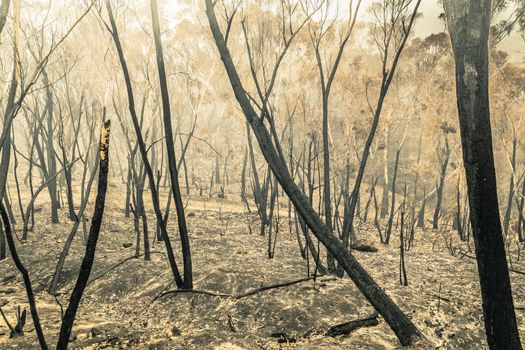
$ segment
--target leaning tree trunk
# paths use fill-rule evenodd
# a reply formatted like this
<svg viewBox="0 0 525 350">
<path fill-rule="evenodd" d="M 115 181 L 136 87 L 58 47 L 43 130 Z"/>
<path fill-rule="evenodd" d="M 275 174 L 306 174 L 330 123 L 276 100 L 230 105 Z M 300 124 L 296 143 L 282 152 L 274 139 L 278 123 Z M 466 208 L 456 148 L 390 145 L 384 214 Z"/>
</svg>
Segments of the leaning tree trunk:
<svg viewBox="0 0 525 350">
<path fill-rule="evenodd" d="M 75 236 L 80 225 L 80 218 L 84 217 L 84 212 L 89 200 L 89 196 L 91 192 L 91 188 L 97 172 L 99 157 L 97 157 L 91 174 L 83 197 L 81 203 L 78 213 L 78 217 L 73 226 L 67 238 L 61 253 L 60 253 L 59 257 L 48 291 L 51 294 L 55 294 L 57 290 L 59 281 L 61 276 L 64 265 L 72 243 Z M 86 162 L 89 155 L 88 153 L 86 156 Z"/>
<path fill-rule="evenodd" d="M 165 136 L 172 192 L 174 199 L 177 214 L 179 233 L 181 241 L 183 260 L 184 283 L 183 288 L 188 289 L 193 289 L 191 252 L 187 226 L 185 219 L 185 214 L 178 179 L 177 160 L 175 156 L 175 150 L 174 141 L 171 123 L 171 117 L 169 97 L 163 54 L 157 5 L 157 0 L 150 0 L 151 8 L 154 38 L 155 42 L 157 63 L 162 101 Z M 218 170 L 216 174 L 218 177 Z"/>
<path fill-rule="evenodd" d="M 359 198 L 360 188 L 364 177 L 367 164 L 371 151 L 372 144 L 378 127 L 384 104 L 387 95 L 397 67 L 398 63 L 407 41 L 415 20 L 419 6 L 422 0 L 417 0 L 408 22 L 403 24 L 404 29 L 404 33 L 398 46 L 388 70 L 384 69 L 379 94 L 375 108 L 371 126 L 365 143 L 352 192 L 350 196 L 347 200 L 349 208 L 347 217 L 343 226 L 342 238 L 344 246 L 348 247 L 350 237 L 355 240 L 354 223 L 354 216 Z M 384 59 L 388 59 L 385 55 Z M 383 64 L 387 63 L 384 61 Z"/>
<path fill-rule="evenodd" d="M 156 215 L 157 222 L 160 226 L 163 239 L 167 253 L 170 266 L 175 281 L 178 288 L 184 288 L 186 282 L 183 281 L 176 263 L 171 244 L 166 227 L 166 224 L 163 219 L 158 199 L 157 190 L 155 186 L 155 180 L 152 168 L 148 159 L 147 152 L 136 112 L 134 97 L 131 79 L 123 51 L 114 16 L 112 10 L 110 1 L 108 0 L 106 4 L 111 26 L 110 32 L 116 47 L 125 81 L 128 98 L 128 106 L 141 155 L 148 178 L 153 207 Z"/>
<path fill-rule="evenodd" d="M 261 151 L 278 181 L 298 211 L 312 231 L 334 257 L 367 299 L 385 319 L 404 346 L 410 344 L 421 335 L 407 315 L 403 313 L 390 297 L 383 291 L 361 265 L 324 223 L 316 212 L 309 204 L 307 199 L 292 179 L 286 164 L 282 160 L 277 151 L 268 130 L 258 116 L 247 96 L 217 21 L 212 0 L 206 0 L 206 11 L 212 34 L 227 73 L 236 98 L 247 120 L 250 124 L 259 143 Z"/>
<path fill-rule="evenodd" d="M 512 296 L 511 287 L 499 212 L 492 140 L 489 101 L 489 74 L 488 41 L 490 28 L 491 8 L 491 0 L 444 0 L 444 7 L 453 48 L 456 65 L 456 78 L 457 102 L 470 209 L 470 218 L 473 234 L 481 289 L 485 328 L 490 349 L 521 349 Z"/>
<path fill-rule="evenodd" d="M 40 346 L 42 350 L 47 350 L 48 348 L 40 321 L 35 299 L 34 292 L 28 271 L 23 264 L 20 259 L 17 252 L 13 235 L 6 210 L 2 202 L 0 200 L 0 215 L 3 222 L 6 237 L 12 259 L 22 276 L 28 299 L 29 306 L 32 317 L 35 330 Z"/>
<path fill-rule="evenodd" d="M 109 149 L 110 127 L 110 121 L 108 120 L 103 125 L 100 139 L 99 160 L 99 170 L 98 191 L 95 203 L 95 208 L 94 213 L 86 247 L 86 251 L 80 267 L 78 278 L 71 295 L 69 304 L 64 314 L 61 325 L 59 339 L 57 345 L 57 349 L 67 349 L 67 345 L 69 341 L 71 332 L 78 308 L 81 299 L 89 278 L 93 264 L 104 211 L 107 186 L 107 180 L 109 165 Z"/>
</svg>

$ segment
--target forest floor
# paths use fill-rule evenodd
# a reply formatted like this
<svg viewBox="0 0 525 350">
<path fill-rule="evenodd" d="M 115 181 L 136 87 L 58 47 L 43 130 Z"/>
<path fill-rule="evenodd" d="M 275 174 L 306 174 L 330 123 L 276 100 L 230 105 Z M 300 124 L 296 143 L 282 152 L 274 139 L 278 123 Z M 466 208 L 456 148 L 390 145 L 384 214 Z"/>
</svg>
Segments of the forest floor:
<svg viewBox="0 0 525 350">
<path fill-rule="evenodd" d="M 156 299 L 163 290 L 174 289 L 163 243 L 154 242 L 151 262 L 146 262 L 141 258 L 133 259 L 135 238 L 132 219 L 125 219 L 120 196 L 109 195 L 90 283 L 86 290 L 76 318 L 70 348 L 75 349 L 396 349 L 402 348 L 394 334 L 381 317 L 378 325 L 359 329 L 349 335 L 333 338 L 324 334 L 331 326 L 368 316 L 374 311 L 348 277 L 339 279 L 328 276 L 262 292 L 240 299 L 191 293 L 175 294 Z M 354 252 L 357 258 L 379 284 L 415 322 L 427 341 L 412 348 L 423 349 L 486 349 L 480 301 L 480 293 L 475 261 L 460 252 L 468 251 L 467 245 L 458 241 L 455 232 L 444 233 L 429 229 L 416 231 L 415 246 L 406 253 L 408 287 L 399 284 L 399 245 L 397 236 L 393 238 L 389 246 L 381 245 L 372 226 L 360 224 L 359 237 L 378 248 L 376 253 Z M 230 294 L 238 294 L 263 286 L 306 278 L 306 261 L 301 258 L 295 235 L 290 232 L 284 215 L 273 260 L 266 257 L 267 238 L 259 235 L 258 218 L 253 214 L 245 214 L 240 203 L 232 201 L 194 199 L 188 203 L 187 214 L 192 250 L 195 289 Z M 60 225 L 51 225 L 46 203 L 36 217 L 36 225 L 27 242 L 17 244 L 22 260 L 30 272 L 36 294 L 37 305 L 48 343 L 55 344 L 61 320 L 61 303 L 65 309 L 84 252 L 81 227 L 72 246 L 60 286 L 61 293 L 56 299 L 45 291 L 72 223 L 62 214 Z M 27 300 L 21 277 L 9 257 L 0 263 L 0 304 L 8 319 L 14 324 L 17 305 L 27 309 Z M 5 322 L 0 319 L 0 349 L 37 349 L 38 344 L 29 314 L 24 336 L 11 339 Z M 525 274 L 511 273 L 516 311 L 522 339 L 525 339 Z M 176 254 L 180 252 L 175 216 L 170 217 L 170 231 Z M 525 262 L 524 258 L 512 268 L 525 272 Z M 275 333 L 285 334 L 288 342 L 271 336 Z M 455 256 L 450 253 L 447 244 L 453 246 Z M 150 236 L 155 234 L 151 223 Z"/>
</svg>

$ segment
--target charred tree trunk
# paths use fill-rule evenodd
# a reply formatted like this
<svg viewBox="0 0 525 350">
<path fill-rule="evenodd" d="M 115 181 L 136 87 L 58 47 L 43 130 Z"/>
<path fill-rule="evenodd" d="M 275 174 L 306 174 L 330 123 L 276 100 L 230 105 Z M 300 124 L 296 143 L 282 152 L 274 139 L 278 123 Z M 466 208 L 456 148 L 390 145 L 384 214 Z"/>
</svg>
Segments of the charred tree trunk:
<svg viewBox="0 0 525 350">
<path fill-rule="evenodd" d="M 177 216 L 179 232 L 181 241 L 183 260 L 183 269 L 184 275 L 183 288 L 192 290 L 193 286 L 192 268 L 191 253 L 183 202 L 179 186 L 179 179 L 177 165 L 177 160 L 175 156 L 175 151 L 174 140 L 171 123 L 171 116 L 168 89 L 163 56 L 162 45 L 158 15 L 157 0 L 150 0 L 156 51 L 157 64 L 159 75 L 159 80 L 162 99 L 164 128 L 170 175 L 171 185 Z"/>
<path fill-rule="evenodd" d="M 104 211 L 107 186 L 107 180 L 109 165 L 109 149 L 110 127 L 110 121 L 106 121 L 103 126 L 100 139 L 98 192 L 96 200 L 94 213 L 86 247 L 86 251 L 82 261 L 77 281 L 71 295 L 69 304 L 64 314 L 61 326 L 57 345 L 57 349 L 66 349 L 79 305 L 90 275 L 93 264 Z"/>
<path fill-rule="evenodd" d="M 0 261 L 6 259 L 6 238 L 4 230 L 2 226 L 0 224 Z"/>
<path fill-rule="evenodd" d="M 169 261 L 173 276 L 178 288 L 185 288 L 185 283 L 182 279 L 176 263 L 171 244 L 159 205 L 154 175 L 147 156 L 147 152 L 137 116 L 131 80 L 124 55 L 117 28 L 113 14 L 110 1 L 106 1 L 106 6 L 110 20 L 111 30 L 111 34 L 116 47 L 125 80 L 128 97 L 128 105 L 134 128 L 141 156 L 145 167 L 149 182 L 152 201 L 157 221 L 161 226 L 161 230 Z"/>
<path fill-rule="evenodd" d="M 60 279 L 65 261 L 72 243 L 77 231 L 80 224 L 80 220 L 76 220 L 67 238 L 63 248 L 61 252 L 48 290 L 50 294 L 55 294 L 57 290 Z M 91 188 L 97 172 L 97 168 L 99 167 L 99 157 L 96 157 L 94 167 L 89 179 L 78 213 L 79 217 L 84 218 L 84 212 L 89 200 L 89 196 L 91 192 Z"/>
<path fill-rule="evenodd" d="M 456 208 L 457 206 L 455 217 L 455 227 L 462 241 L 466 241 L 465 233 L 463 223 L 463 219 L 461 201 L 460 178 L 462 177 L 458 176 L 458 180 L 456 190 Z"/>
<path fill-rule="evenodd" d="M 347 199 L 349 208 L 349 214 L 345 221 L 342 237 L 344 247 L 347 247 L 351 236 L 355 238 L 354 225 L 354 217 L 361 187 L 371 149 L 378 127 L 384 104 L 386 98 L 398 64 L 403 51 L 414 23 L 421 0 L 417 0 L 412 13 L 407 23 L 403 23 L 404 31 L 399 44 L 395 51 L 390 67 L 386 70 L 386 65 L 388 58 L 388 50 L 384 50 L 383 63 L 383 69 L 381 85 L 375 108 L 373 112 L 373 117 L 370 129 L 365 143 L 353 189 L 349 198 Z"/>
<path fill-rule="evenodd" d="M 30 278 L 29 273 L 21 261 L 16 250 L 13 234 L 12 234 L 8 216 L 3 204 L 0 200 L 0 215 L 2 219 L 4 227 L 4 230 L 11 255 L 16 267 L 22 275 L 26 291 L 26 292 L 35 330 L 40 346 L 42 350 L 47 350 L 48 348 L 42 328 L 37 309 L 32 284 Z"/>
<path fill-rule="evenodd" d="M 426 187 L 424 184 L 423 189 L 423 195 L 422 204 L 418 214 L 417 223 L 417 227 L 420 228 L 425 228 L 425 220 L 426 206 L 427 198 Z"/>
<path fill-rule="evenodd" d="M 206 11 L 212 34 L 220 54 L 236 98 L 247 120 L 250 124 L 256 136 L 263 154 L 279 183 L 295 206 L 300 214 L 312 231 L 317 237 L 333 255 L 366 298 L 386 320 L 404 346 L 410 344 L 421 335 L 412 322 L 375 282 L 362 266 L 338 239 L 332 233 L 309 203 L 299 188 L 293 181 L 289 173 L 288 168 L 279 155 L 273 143 L 269 132 L 256 113 L 247 96 L 231 57 L 230 53 L 216 18 L 212 0 L 206 0 Z"/>
<path fill-rule="evenodd" d="M 17 80 L 16 71 L 17 64 L 15 61 L 13 65 L 13 70 L 5 112 L 4 117 L 3 124 L 2 137 L 0 137 L 1 158 L 0 177 L 0 198 L 3 198 L 7 181 L 11 152 L 11 129 L 12 131 L 11 115 L 13 111 L 18 84 Z"/>
<path fill-rule="evenodd" d="M 46 103 L 47 125 L 47 138 L 46 147 L 48 167 L 47 166 L 49 177 L 52 177 L 57 172 L 56 159 L 56 154 L 54 146 L 54 131 L 53 116 L 54 118 L 53 93 L 51 92 L 50 83 L 47 74 L 44 69 L 43 74 L 43 80 L 46 87 Z M 58 213 L 59 205 L 57 193 L 57 183 L 56 178 L 52 178 L 48 185 L 51 203 L 51 217 L 52 223 L 59 223 L 59 218 Z"/>
<path fill-rule="evenodd" d="M 488 43 L 491 14 L 491 0 L 444 0 L 444 6 L 456 64 L 456 80 L 457 102 L 470 209 L 470 218 L 474 239 L 481 290 L 485 328 L 490 349 L 501 349 L 512 350 L 521 348 L 513 303 L 511 287 L 499 212 L 491 129 L 489 101 L 489 72 Z"/>
<path fill-rule="evenodd" d="M 404 286 L 408 286 L 408 282 L 407 275 L 405 260 L 405 238 L 406 240 L 405 229 L 406 210 L 407 202 L 407 184 L 405 181 L 404 188 L 404 193 L 403 202 L 401 206 L 401 210 L 400 217 L 401 215 L 400 235 L 399 250 L 400 254 L 399 271 L 399 278 L 400 284 Z"/>
</svg>

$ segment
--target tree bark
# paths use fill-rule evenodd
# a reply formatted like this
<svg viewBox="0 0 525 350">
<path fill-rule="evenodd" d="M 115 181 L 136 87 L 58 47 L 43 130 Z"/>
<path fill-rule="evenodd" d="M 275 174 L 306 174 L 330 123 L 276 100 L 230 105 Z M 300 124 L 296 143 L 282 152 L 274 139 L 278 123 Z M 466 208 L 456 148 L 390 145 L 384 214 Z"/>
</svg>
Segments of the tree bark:
<svg viewBox="0 0 525 350">
<path fill-rule="evenodd" d="M 128 105 L 138 143 L 139 149 L 144 165 L 148 177 L 152 201 L 157 221 L 160 225 L 163 238 L 168 257 L 169 262 L 177 287 L 184 288 L 184 282 L 182 279 L 176 263 L 171 244 L 167 231 L 165 221 L 164 223 L 158 199 L 154 176 L 150 163 L 147 156 L 147 152 L 136 112 L 132 85 L 130 75 L 124 55 L 117 28 L 113 14 L 110 1 L 108 0 L 106 4 L 111 26 L 111 34 L 114 41 L 125 80 L 128 97 Z"/>
<path fill-rule="evenodd" d="M 163 54 L 162 43 L 161 39 L 157 5 L 157 0 L 150 0 L 152 18 L 153 30 L 155 41 L 157 64 L 159 75 L 159 80 L 162 99 L 164 125 L 166 145 L 169 167 L 171 184 L 177 215 L 179 232 L 181 241 L 183 259 L 184 283 L 183 288 L 188 289 L 193 289 L 191 252 L 187 226 L 185 219 L 185 214 L 178 179 L 177 160 L 175 156 L 175 150 L 174 141 L 171 123 L 171 117 L 169 97 Z"/>
<path fill-rule="evenodd" d="M 22 275 L 26 292 L 35 330 L 40 346 L 42 350 L 47 350 L 48 348 L 42 328 L 37 309 L 33 290 L 30 278 L 29 273 L 21 261 L 16 250 L 16 248 L 7 213 L 2 202 L 0 200 L 0 215 L 4 225 L 4 229 L 9 249 L 15 265 Z"/>
<path fill-rule="evenodd" d="M 84 217 L 84 212 L 89 200 L 89 196 L 91 192 L 91 188 L 97 172 L 97 168 L 99 165 L 99 157 L 97 157 L 94 168 L 90 177 L 88 181 L 87 187 L 78 212 L 78 217 L 73 226 L 67 238 L 63 248 L 61 252 L 48 290 L 50 294 L 55 294 L 57 290 L 58 285 L 65 261 L 69 251 L 71 245 L 80 225 L 80 221 L 78 218 Z"/>
<path fill-rule="evenodd" d="M 67 349 L 67 347 L 77 310 L 91 272 L 104 211 L 107 186 L 107 180 L 109 165 L 109 149 L 110 127 L 110 121 L 106 121 L 102 128 L 99 153 L 99 168 L 98 191 L 95 203 L 95 208 L 85 253 L 80 269 L 77 281 L 71 295 L 69 304 L 64 314 L 60 330 L 60 333 L 57 345 L 57 349 Z"/>
<path fill-rule="evenodd" d="M 467 183 L 471 225 L 473 233 L 481 289 L 485 328 L 489 347 L 493 349 L 521 349 L 513 302 L 499 212 L 490 119 L 489 96 L 489 73 L 488 42 L 490 28 L 491 8 L 491 0 L 444 0 L 444 7 L 453 48 L 456 65 L 456 86 L 463 155 Z"/>
<path fill-rule="evenodd" d="M 282 161 L 274 145 L 267 129 L 255 111 L 246 94 L 217 21 L 212 0 L 206 0 L 206 11 L 211 30 L 236 98 L 246 118 L 250 124 L 258 141 L 262 152 L 276 178 L 307 224 L 315 235 L 333 255 L 367 299 L 385 319 L 404 346 L 410 344 L 421 335 L 412 322 L 377 284 L 355 258 L 331 232 L 316 212 L 309 204 L 307 199 L 292 179 L 287 167 Z"/>
</svg>

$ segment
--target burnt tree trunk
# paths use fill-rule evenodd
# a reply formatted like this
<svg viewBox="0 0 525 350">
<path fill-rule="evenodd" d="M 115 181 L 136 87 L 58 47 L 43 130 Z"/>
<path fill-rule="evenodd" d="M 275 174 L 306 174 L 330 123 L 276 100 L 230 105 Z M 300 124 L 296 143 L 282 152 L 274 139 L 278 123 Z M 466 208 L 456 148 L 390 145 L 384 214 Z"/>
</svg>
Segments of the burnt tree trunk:
<svg viewBox="0 0 525 350">
<path fill-rule="evenodd" d="M 26 292 L 35 330 L 40 346 L 42 350 L 47 350 L 48 348 L 40 321 L 37 309 L 33 289 L 28 270 L 25 267 L 21 261 L 17 253 L 13 235 L 6 210 L 2 202 L 0 200 L 0 215 L 2 219 L 5 233 L 11 256 L 17 268 L 22 275 Z"/>
<path fill-rule="evenodd" d="M 314 234 L 327 248 L 367 299 L 385 319 L 403 345 L 411 344 L 415 339 L 420 337 L 420 333 L 412 322 L 377 284 L 362 266 L 323 222 L 320 217 L 308 202 L 308 200 L 293 181 L 286 165 L 279 155 L 272 141 L 271 135 L 257 114 L 247 96 L 216 18 L 212 0 L 206 0 L 206 11 L 211 31 L 222 60 L 236 98 L 259 143 L 260 148 L 275 177 Z"/>
<path fill-rule="evenodd" d="M 499 213 L 491 129 L 489 101 L 489 72 L 488 43 L 491 14 L 491 0 L 444 0 L 444 7 L 453 48 L 455 61 L 457 99 L 461 136 L 470 210 L 470 218 L 473 234 L 481 289 L 485 328 L 489 347 L 493 349 L 521 349 L 513 302 L 512 293 Z"/>
<path fill-rule="evenodd" d="M 69 304 L 63 316 L 58 342 L 57 349 L 66 349 L 69 341 L 72 328 L 81 299 L 89 278 L 93 264 L 104 211 L 107 186 L 107 180 L 109 165 L 109 149 L 110 127 L 110 121 L 106 121 L 103 126 L 100 140 L 99 163 L 99 170 L 98 189 L 93 217 L 86 247 L 86 251 L 81 264 L 77 281 L 71 295 Z"/>
<path fill-rule="evenodd" d="M 155 42 L 157 64 L 159 75 L 159 80 L 162 99 L 163 117 L 165 136 L 172 192 L 175 204 L 177 215 L 178 225 L 181 242 L 183 259 L 183 289 L 192 289 L 193 287 L 191 254 L 190 245 L 183 204 L 179 184 L 177 162 L 175 155 L 174 139 L 172 130 L 170 105 L 166 75 L 163 54 L 157 5 L 157 0 L 150 0 L 151 7 L 153 30 Z"/>
<path fill-rule="evenodd" d="M 173 276 L 178 288 L 184 288 L 185 284 L 180 274 L 173 252 L 170 240 L 167 232 L 166 225 L 163 219 L 159 204 L 153 171 L 147 156 L 147 152 L 138 119 L 135 107 L 135 103 L 130 75 L 124 55 L 117 28 L 113 14 L 110 1 L 106 1 L 106 6 L 108 13 L 111 27 L 110 32 L 114 41 L 125 80 L 128 99 L 128 105 L 138 143 L 139 149 L 148 178 L 152 200 L 157 222 L 160 225 L 163 238 Z"/>
</svg>

